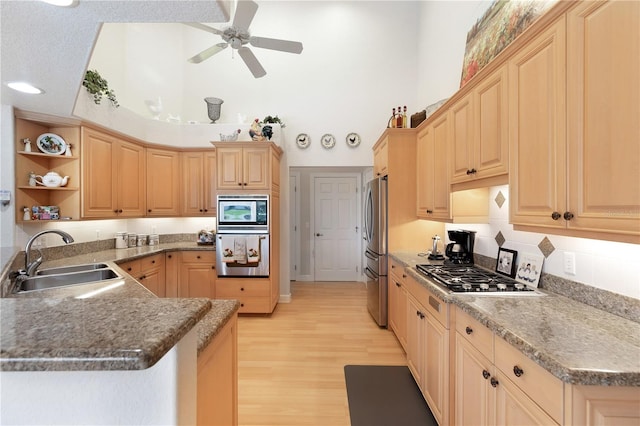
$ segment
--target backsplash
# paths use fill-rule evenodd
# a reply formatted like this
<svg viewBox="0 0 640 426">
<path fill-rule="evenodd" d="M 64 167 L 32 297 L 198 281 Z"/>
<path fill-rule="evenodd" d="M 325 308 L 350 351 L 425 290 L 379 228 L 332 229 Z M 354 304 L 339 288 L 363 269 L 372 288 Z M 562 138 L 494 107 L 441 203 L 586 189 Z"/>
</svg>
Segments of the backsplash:
<svg viewBox="0 0 640 426">
<path fill-rule="evenodd" d="M 446 229 L 466 229 L 476 231 L 476 235 L 474 253 L 493 259 L 489 269 L 494 269 L 499 247 L 517 251 L 519 256 L 524 254 L 543 255 L 542 280 L 547 274 L 555 278 L 546 280 L 548 286 L 555 285 L 554 292 L 579 296 L 588 301 L 599 298 L 592 292 L 594 288 L 640 301 L 640 245 L 529 232 L 515 231 L 509 221 L 509 185 L 490 187 L 489 204 L 489 224 L 445 224 Z M 564 252 L 575 254 L 576 275 L 564 273 Z M 572 283 L 581 285 L 576 288 Z"/>
</svg>

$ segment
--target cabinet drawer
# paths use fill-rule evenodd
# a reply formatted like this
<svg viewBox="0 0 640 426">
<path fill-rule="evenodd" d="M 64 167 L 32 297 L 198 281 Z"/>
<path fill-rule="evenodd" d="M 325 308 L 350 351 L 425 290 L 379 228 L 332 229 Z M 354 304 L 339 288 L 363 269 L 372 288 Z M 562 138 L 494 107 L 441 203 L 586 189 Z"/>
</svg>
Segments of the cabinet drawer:
<svg viewBox="0 0 640 426">
<path fill-rule="evenodd" d="M 494 361 L 494 337 L 493 332 L 478 321 L 460 309 L 457 309 L 456 316 L 456 331 L 468 341 L 489 360 Z"/>
<path fill-rule="evenodd" d="M 128 274 L 133 275 L 138 274 L 141 270 L 141 265 L 140 260 L 132 260 L 118 265 L 120 268 Z"/>
<path fill-rule="evenodd" d="M 501 338 L 495 338 L 495 365 L 499 369 L 517 386 L 533 400 L 557 422 L 562 423 L 562 419 L 563 409 L 562 405 L 563 397 L 563 385 L 562 381 L 555 377 Z"/>
<path fill-rule="evenodd" d="M 449 329 L 449 305 L 436 297 L 424 286 L 412 277 L 406 277 L 405 284 L 408 293 L 411 294 L 444 328 Z"/>
<path fill-rule="evenodd" d="M 140 264 L 140 271 L 146 271 L 153 268 L 164 266 L 164 254 L 155 254 L 157 255 L 148 256 L 139 260 Z"/>
<path fill-rule="evenodd" d="M 183 251 L 181 254 L 183 263 L 210 263 L 215 264 L 215 251 Z"/>
<path fill-rule="evenodd" d="M 389 263 L 390 267 L 389 265 L 390 274 L 391 274 L 395 275 L 398 280 L 402 283 L 406 277 L 403 264 L 395 260 L 390 258 Z"/>
<path fill-rule="evenodd" d="M 240 281 L 230 280 L 222 278 L 216 281 L 216 298 L 237 298 L 255 296 L 264 296 L 268 297 L 270 294 L 270 281 L 250 281 L 246 280 Z"/>
<path fill-rule="evenodd" d="M 271 308 L 270 301 L 268 297 L 241 297 L 239 298 L 234 298 L 240 302 L 239 313 L 272 313 Z"/>
</svg>

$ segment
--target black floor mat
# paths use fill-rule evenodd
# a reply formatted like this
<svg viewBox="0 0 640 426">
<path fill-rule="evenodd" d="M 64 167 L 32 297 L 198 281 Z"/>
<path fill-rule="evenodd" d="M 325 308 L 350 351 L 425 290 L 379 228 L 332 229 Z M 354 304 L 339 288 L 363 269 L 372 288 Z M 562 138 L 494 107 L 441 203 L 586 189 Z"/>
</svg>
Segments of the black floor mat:
<svg viewBox="0 0 640 426">
<path fill-rule="evenodd" d="M 351 420 L 351 426 L 438 426 L 409 370 L 406 366 L 386 366 L 346 365 L 344 368 L 350 416 Z"/>
</svg>

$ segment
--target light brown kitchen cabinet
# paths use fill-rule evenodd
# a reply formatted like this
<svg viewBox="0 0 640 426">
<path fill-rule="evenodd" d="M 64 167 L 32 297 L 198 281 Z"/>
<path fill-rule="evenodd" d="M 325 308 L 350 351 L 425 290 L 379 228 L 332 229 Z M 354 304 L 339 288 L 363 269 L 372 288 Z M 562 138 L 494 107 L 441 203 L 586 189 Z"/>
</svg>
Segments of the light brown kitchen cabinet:
<svg viewBox="0 0 640 426">
<path fill-rule="evenodd" d="M 479 322 L 460 309 L 456 307 L 455 370 L 455 425 L 466 425 L 525 424 L 532 425 L 546 425 L 561 424 L 563 420 L 563 383 L 502 339 L 495 337 L 493 333 Z"/>
<path fill-rule="evenodd" d="M 279 299 L 280 291 L 280 261 L 281 257 L 280 220 L 280 194 L 274 190 L 271 192 L 270 207 L 270 262 L 269 307 L 267 312 L 272 313 Z"/>
<path fill-rule="evenodd" d="M 405 352 L 407 351 L 407 324 L 408 296 L 405 281 L 407 277 L 404 270 L 404 266 L 391 258 L 389 261 L 389 269 L 388 292 L 389 297 L 388 304 L 388 323 L 389 327 L 394 333 Z"/>
<path fill-rule="evenodd" d="M 389 137 L 385 136 L 379 140 L 373 148 L 374 154 L 374 161 L 373 172 L 375 177 L 382 177 L 388 175 L 388 151 L 389 143 L 388 145 Z"/>
<path fill-rule="evenodd" d="M 181 153 L 182 173 L 182 216 L 215 216 L 217 208 L 216 193 L 216 187 L 215 183 L 217 166 L 216 151 L 212 150 L 206 151 L 189 151 Z"/>
<path fill-rule="evenodd" d="M 17 223 L 23 222 L 24 208 L 29 208 L 29 215 L 33 206 L 58 206 L 60 217 L 67 217 L 74 221 L 80 219 L 80 189 L 81 179 L 79 154 L 81 150 L 80 141 L 80 125 L 51 123 L 48 118 L 37 114 L 16 110 L 15 129 L 15 184 L 16 188 L 15 197 L 15 219 Z M 53 133 L 63 138 L 66 143 L 72 146 L 72 156 L 60 155 L 52 155 L 41 152 L 37 146 L 37 137 L 45 133 Z M 61 187 L 29 186 L 29 173 L 42 176 L 53 170 L 62 177 L 69 176 L 67 185 Z M 26 137 L 30 140 L 31 152 L 24 152 L 25 146 L 23 141 Z"/>
<path fill-rule="evenodd" d="M 211 251 L 185 251 L 181 252 L 181 260 L 179 268 L 178 297 L 185 297 L 192 298 L 197 297 L 212 298 L 216 297 L 215 287 L 217 273 L 215 267 L 215 253 L 212 249 Z"/>
<path fill-rule="evenodd" d="M 447 221 L 451 221 L 451 197 L 449 177 L 449 126 L 447 114 L 443 114 L 432 121 L 422 129 L 418 131 L 417 142 L 417 217 L 425 219 Z"/>
<path fill-rule="evenodd" d="M 217 161 L 217 189 L 222 190 L 265 190 L 270 189 L 270 183 L 271 168 L 270 161 L 271 157 L 269 147 L 266 143 L 258 143 L 254 142 L 245 144 L 236 142 L 233 146 L 225 146 L 221 143 L 216 143 Z"/>
<path fill-rule="evenodd" d="M 216 282 L 216 297 L 220 299 L 234 299 L 240 301 L 240 306 L 239 313 L 271 313 L 274 307 L 271 290 L 272 282 L 271 278 L 219 278 Z"/>
<path fill-rule="evenodd" d="M 507 67 L 503 66 L 479 82 L 476 87 L 452 106 L 449 110 L 451 125 L 451 181 L 454 189 L 467 189 L 485 186 L 494 186 L 498 184 L 506 184 L 508 180 L 508 104 L 507 79 Z M 503 178 L 497 180 L 498 175 Z"/>
<path fill-rule="evenodd" d="M 567 411 L 565 418 L 565 424 L 570 425 L 592 426 L 603 425 L 640 425 L 640 391 L 639 387 L 611 386 L 593 386 L 565 385 L 565 404 L 571 407 L 571 411 Z"/>
<path fill-rule="evenodd" d="M 158 297 L 166 297 L 165 280 L 166 273 L 165 264 L 165 255 L 161 253 L 133 260 L 119 264 L 119 267 L 127 273 L 133 278 Z"/>
<path fill-rule="evenodd" d="M 407 365 L 438 423 L 442 425 L 449 424 L 449 388 L 450 378 L 449 357 L 450 339 L 449 328 L 449 310 L 448 305 L 438 299 L 409 275 L 405 280 L 407 289 Z"/>
<path fill-rule="evenodd" d="M 558 213 L 568 212 L 574 216 L 569 220 L 559 219 L 570 230 L 594 231 L 631 236 L 630 241 L 636 243 L 640 242 L 640 87 L 638 80 L 640 68 L 640 1 L 600 1 L 596 2 L 583 2 L 567 13 L 567 153 L 568 175 L 566 200 L 558 200 Z"/>
<path fill-rule="evenodd" d="M 180 216 L 180 189 L 181 183 L 180 176 L 180 157 L 178 152 L 170 150 L 151 148 L 146 148 L 146 215 L 155 217 L 158 216 Z"/>
<path fill-rule="evenodd" d="M 170 298 L 174 298 L 178 297 L 178 279 L 180 259 L 180 252 L 174 251 L 165 253 L 165 297 Z"/>
<path fill-rule="evenodd" d="M 197 404 L 196 425 L 202 425 L 233 426 L 238 424 L 237 399 L 238 388 L 237 337 L 237 312 L 222 328 L 207 347 L 198 355 L 197 364 Z"/>
<path fill-rule="evenodd" d="M 111 134 L 87 127 L 82 127 L 82 145 L 81 162 L 83 179 L 82 184 L 82 217 L 87 219 L 102 218 L 131 217 L 141 217 L 145 215 L 145 184 L 146 180 L 144 148 L 140 145 L 123 140 Z"/>
</svg>

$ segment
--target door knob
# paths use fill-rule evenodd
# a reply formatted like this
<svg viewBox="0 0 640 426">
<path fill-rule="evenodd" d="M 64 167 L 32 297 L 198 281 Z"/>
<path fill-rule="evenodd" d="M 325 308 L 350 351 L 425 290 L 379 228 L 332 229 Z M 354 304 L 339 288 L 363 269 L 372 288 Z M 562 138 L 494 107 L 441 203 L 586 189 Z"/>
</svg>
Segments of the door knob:
<svg viewBox="0 0 640 426">
<path fill-rule="evenodd" d="M 320 233 L 316 233 L 316 236 L 320 237 L 318 236 L 322 236 L 324 235 Z"/>
</svg>

